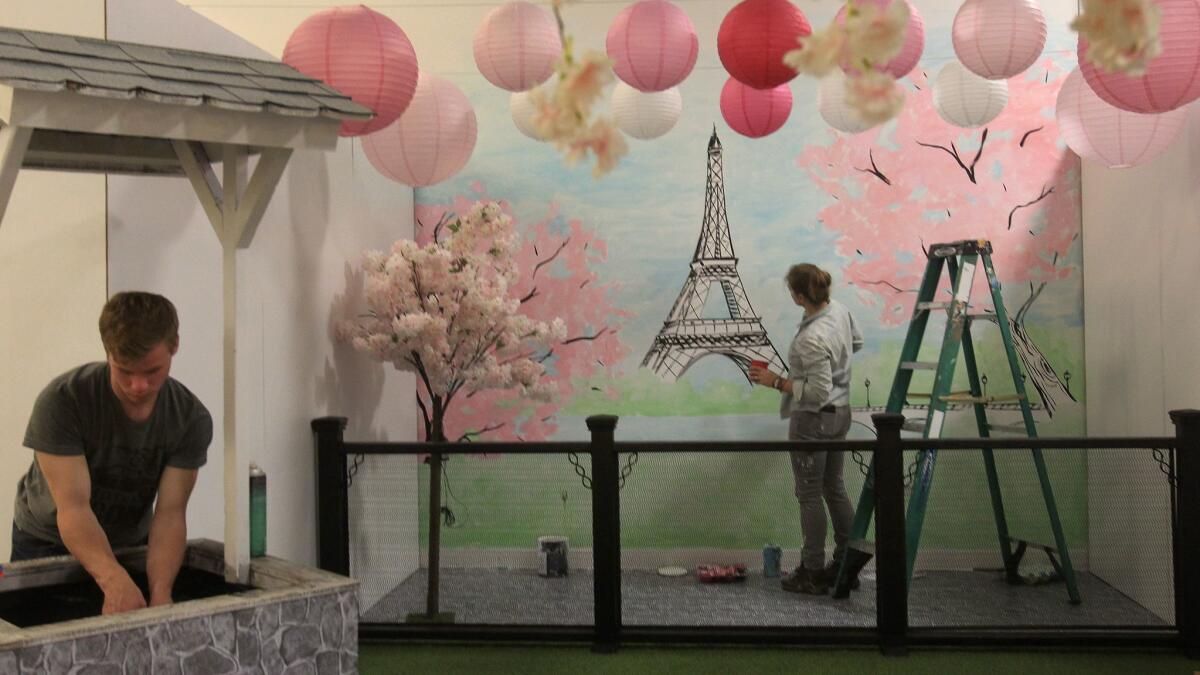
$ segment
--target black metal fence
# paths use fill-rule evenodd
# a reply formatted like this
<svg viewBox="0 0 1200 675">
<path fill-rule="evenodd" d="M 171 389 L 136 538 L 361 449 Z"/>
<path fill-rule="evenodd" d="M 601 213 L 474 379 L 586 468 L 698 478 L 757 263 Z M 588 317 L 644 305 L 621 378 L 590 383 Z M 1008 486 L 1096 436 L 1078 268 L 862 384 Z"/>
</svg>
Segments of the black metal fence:
<svg viewBox="0 0 1200 675">
<path fill-rule="evenodd" d="M 573 455 L 591 457 L 587 472 L 590 490 L 593 581 L 591 624 L 551 625 L 536 622 L 438 623 L 435 569 L 423 622 L 419 612 L 404 622 L 362 621 L 359 634 L 365 639 L 390 640 L 410 639 L 576 641 L 592 642 L 596 651 L 613 651 L 626 642 L 876 645 L 889 654 L 904 654 L 909 646 L 1081 646 L 1174 647 L 1200 659 L 1200 410 L 1171 411 L 1175 437 L 1038 438 L 1036 448 L 1049 454 L 1068 451 L 1109 452 L 1148 457 L 1153 451 L 1169 485 L 1170 511 L 1161 515 L 1170 531 L 1168 579 L 1151 581 L 1170 588 L 1174 619 L 1135 625 L 1093 622 L 1086 613 L 1066 614 L 1065 624 L 946 625 L 913 620 L 906 549 L 906 451 L 999 452 L 1032 449 L 1029 438 L 902 439 L 902 415 L 874 414 L 876 439 L 829 442 L 617 442 L 615 436 L 617 417 L 603 415 L 587 418 L 591 442 L 491 443 L 454 444 L 350 442 L 343 439 L 346 418 L 328 417 L 313 420 L 317 465 L 318 563 L 323 569 L 347 575 L 351 574 L 350 482 L 363 457 L 431 455 L 439 465 L 441 457 L 485 453 L 499 455 Z M 623 620 L 621 486 L 625 480 L 621 456 L 694 453 L 785 453 L 795 450 L 869 453 L 873 458 L 873 486 L 875 498 L 874 625 L 777 626 L 633 624 Z M 430 510 L 430 530 L 435 534 L 441 509 Z M 429 566 L 437 568 L 435 544 Z"/>
</svg>

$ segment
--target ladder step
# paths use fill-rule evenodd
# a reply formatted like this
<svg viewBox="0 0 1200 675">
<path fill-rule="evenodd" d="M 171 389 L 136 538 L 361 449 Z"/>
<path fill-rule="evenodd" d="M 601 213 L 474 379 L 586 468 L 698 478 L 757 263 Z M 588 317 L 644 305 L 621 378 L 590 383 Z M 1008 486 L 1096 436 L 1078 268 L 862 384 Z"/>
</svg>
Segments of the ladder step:
<svg viewBox="0 0 1200 675">
<path fill-rule="evenodd" d="M 918 302 L 915 306 L 917 311 L 948 309 L 952 303 L 944 301 L 935 301 L 933 302 Z"/>
<path fill-rule="evenodd" d="M 1058 553 L 1058 549 L 1056 547 L 1024 539 L 1017 537 L 1009 536 L 1008 538 L 1010 543 L 1017 544 L 1023 544 L 1028 548 L 1038 549 L 1048 553 Z"/>
<path fill-rule="evenodd" d="M 1009 402 L 1021 401 L 1025 398 L 1021 395 L 991 396 L 973 396 L 969 393 L 964 393 L 956 392 L 948 395 L 944 395 L 939 397 L 941 401 L 956 403 L 975 403 L 984 404 L 988 403 Z"/>
<path fill-rule="evenodd" d="M 1014 424 L 1010 425 L 998 424 L 992 424 L 988 423 L 988 431 L 996 431 L 1004 433 L 1011 433 L 1023 435 L 1027 435 L 1028 431 L 1024 424 Z"/>
<path fill-rule="evenodd" d="M 932 393 L 908 393 L 906 398 L 915 398 L 928 399 L 932 397 Z M 964 394 L 969 394 L 969 391 L 960 391 L 956 392 L 951 392 L 951 395 Z M 944 398 L 944 396 L 940 398 Z"/>
<path fill-rule="evenodd" d="M 937 362 L 906 361 L 900 363 L 900 369 L 915 370 L 936 370 L 938 366 Z"/>
<path fill-rule="evenodd" d="M 920 433 L 924 433 L 925 423 L 925 419 L 913 418 L 915 419 L 906 419 L 902 425 L 901 429 L 904 431 Z"/>
</svg>

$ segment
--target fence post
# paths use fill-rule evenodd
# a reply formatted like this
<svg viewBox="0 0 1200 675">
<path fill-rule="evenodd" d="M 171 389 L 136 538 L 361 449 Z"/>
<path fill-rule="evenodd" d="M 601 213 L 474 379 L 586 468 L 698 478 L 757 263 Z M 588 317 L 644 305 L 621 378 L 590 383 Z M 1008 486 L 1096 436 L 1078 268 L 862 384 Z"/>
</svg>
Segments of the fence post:
<svg viewBox="0 0 1200 675">
<path fill-rule="evenodd" d="M 316 453 L 316 497 L 318 553 L 318 568 L 347 576 L 350 574 L 348 513 L 348 491 L 345 454 L 343 448 L 343 434 L 347 424 L 347 417 L 323 417 L 312 420 L 311 427 L 315 435 Z"/>
<path fill-rule="evenodd" d="M 877 623 L 881 651 L 887 655 L 899 656 L 907 654 L 906 637 L 908 617 L 907 592 L 906 531 L 904 501 L 903 454 L 900 444 L 900 433 L 905 417 L 899 413 L 872 414 L 872 420 L 878 434 L 874 454 L 874 483 L 876 518 Z"/>
<path fill-rule="evenodd" d="M 619 460 L 614 441 L 614 434 L 618 418 L 612 415 L 588 416 L 586 421 L 592 437 L 591 445 L 593 524 L 594 609 L 595 634 L 593 652 L 612 653 L 618 650 L 621 630 L 621 571 L 619 477 Z"/>
<path fill-rule="evenodd" d="M 1176 520 L 1177 526 L 1176 547 L 1173 555 L 1176 621 L 1183 649 L 1189 658 L 1200 659 L 1200 410 L 1187 409 L 1170 411 L 1170 417 L 1175 426 L 1177 443 L 1175 471 L 1176 477 Z"/>
</svg>

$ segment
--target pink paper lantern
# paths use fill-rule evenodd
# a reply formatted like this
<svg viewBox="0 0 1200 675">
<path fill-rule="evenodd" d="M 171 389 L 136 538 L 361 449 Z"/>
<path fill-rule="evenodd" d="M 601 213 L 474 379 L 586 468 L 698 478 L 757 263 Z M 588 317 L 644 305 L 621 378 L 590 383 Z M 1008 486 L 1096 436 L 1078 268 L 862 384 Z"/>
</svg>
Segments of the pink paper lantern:
<svg viewBox="0 0 1200 675">
<path fill-rule="evenodd" d="M 563 50 L 555 19 L 544 9 L 524 0 L 505 3 L 488 13 L 475 33 L 473 47 L 475 62 L 481 74 L 495 86 L 513 92 L 526 91 L 545 81 L 553 72 L 555 62 Z"/>
<path fill-rule="evenodd" d="M 1081 37 L 1078 43 L 1078 60 L 1087 83 L 1102 99 L 1119 108 L 1138 113 L 1158 113 L 1173 110 L 1200 98 L 1200 0 L 1152 0 L 1162 13 L 1159 31 L 1162 53 L 1150 61 L 1144 76 L 1131 77 L 1122 73 L 1106 73 L 1097 69 L 1087 57 L 1087 42 Z"/>
<path fill-rule="evenodd" d="M 960 62 L 971 72 L 988 79 L 1007 79 L 1022 73 L 1034 63 L 1043 51 L 1047 32 L 1045 16 L 1035 0 L 966 0 L 956 14 L 952 29 L 953 46 Z"/>
<path fill-rule="evenodd" d="M 1056 114 L 1061 136 L 1069 147 L 1082 158 L 1102 164 L 1110 168 L 1126 168 L 1147 162 L 1157 157 L 1169 147 L 1178 135 L 1186 122 L 1186 110 L 1179 109 L 1165 113 L 1148 115 L 1118 109 L 1099 98 L 1085 82 L 1079 69 L 1071 72 L 1064 82 L 1057 99 Z"/>
<path fill-rule="evenodd" d="M 693 69 L 698 55 L 698 40 L 693 23 L 682 9 L 668 0 L 639 0 L 621 11 L 611 25 L 606 38 L 606 49 L 609 57 L 613 60 L 615 73 L 622 81 L 642 92 L 664 91 L 681 83 Z"/>
<path fill-rule="evenodd" d="M 907 26 L 905 40 L 899 53 L 888 62 L 876 69 L 890 74 L 897 79 L 904 77 L 916 66 L 923 52 L 925 41 L 925 35 L 923 18 L 912 3 L 907 0 L 903 0 L 908 6 L 910 16 Z M 869 3 L 881 8 L 887 8 L 892 0 L 858 0 L 859 4 Z M 844 4 L 834 19 L 838 25 L 844 25 L 846 8 Z M 852 71 L 852 64 L 844 64 L 842 69 L 848 73 Z"/>
<path fill-rule="evenodd" d="M 788 85 L 784 84 L 769 90 L 756 89 L 729 77 L 722 90 L 720 100 L 722 115 L 729 126 L 738 133 L 751 138 L 759 138 L 777 131 L 788 119 L 792 106 L 792 94 Z"/>
<path fill-rule="evenodd" d="M 356 136 L 370 133 L 391 124 L 404 112 L 412 99 L 418 78 L 418 64 L 412 45 L 403 31 L 387 17 L 364 6 L 333 7 L 313 15 L 301 23 L 287 40 L 281 60 L 305 75 L 321 80 L 374 112 L 375 117 L 367 121 L 344 121 L 339 130 L 340 136 Z"/>
<path fill-rule="evenodd" d="M 798 47 L 798 38 L 812 34 L 811 27 L 802 12 L 790 0 L 743 0 L 726 15 L 720 26 L 718 34 L 718 51 L 722 63 L 729 74 L 739 81 L 756 89 L 770 90 L 793 79 L 799 73 L 783 63 L 784 54 Z"/>
<path fill-rule="evenodd" d="M 468 99 L 454 84 L 438 76 L 422 72 L 411 104 L 403 116 L 391 125 L 362 139 L 365 154 L 370 163 L 383 175 L 398 182 L 415 187 L 423 187 L 438 183 L 457 173 L 470 158 L 476 142 L 477 124 L 475 113 Z"/>
</svg>

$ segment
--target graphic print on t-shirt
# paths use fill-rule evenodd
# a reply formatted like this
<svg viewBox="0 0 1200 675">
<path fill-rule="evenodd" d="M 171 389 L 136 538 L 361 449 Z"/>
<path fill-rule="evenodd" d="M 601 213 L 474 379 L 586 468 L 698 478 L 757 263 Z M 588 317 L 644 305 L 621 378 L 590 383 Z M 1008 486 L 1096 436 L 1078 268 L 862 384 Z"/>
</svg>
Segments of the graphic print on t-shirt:
<svg viewBox="0 0 1200 675">
<path fill-rule="evenodd" d="M 118 461 L 92 468 L 92 485 L 91 506 L 101 526 L 108 532 L 134 532 L 154 500 L 165 448 L 116 445 L 109 456 Z"/>
</svg>

